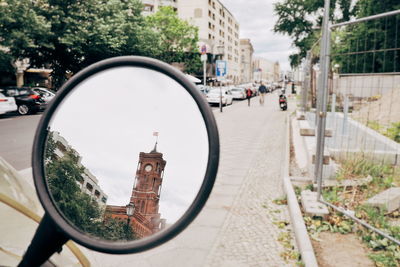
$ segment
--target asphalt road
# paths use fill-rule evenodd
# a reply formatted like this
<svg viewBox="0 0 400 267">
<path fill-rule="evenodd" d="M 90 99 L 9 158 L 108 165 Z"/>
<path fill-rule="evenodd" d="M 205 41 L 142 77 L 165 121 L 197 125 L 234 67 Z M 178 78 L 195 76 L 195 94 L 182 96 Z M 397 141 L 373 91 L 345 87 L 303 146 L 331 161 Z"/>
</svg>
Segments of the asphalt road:
<svg viewBox="0 0 400 267">
<path fill-rule="evenodd" d="M 14 115 L 0 115 L 0 156 L 13 166 L 18 171 L 32 167 L 31 166 L 31 155 L 34 135 L 41 116 L 40 112 L 39 114 L 22 116 Z"/>
</svg>

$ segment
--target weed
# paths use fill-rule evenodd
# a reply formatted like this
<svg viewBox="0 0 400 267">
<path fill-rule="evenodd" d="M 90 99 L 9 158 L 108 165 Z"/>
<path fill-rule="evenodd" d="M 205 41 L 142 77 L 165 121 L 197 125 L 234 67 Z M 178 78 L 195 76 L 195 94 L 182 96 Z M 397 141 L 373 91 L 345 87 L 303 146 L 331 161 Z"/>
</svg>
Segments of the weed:
<svg viewBox="0 0 400 267">
<path fill-rule="evenodd" d="M 367 199 L 388 188 L 400 185 L 400 173 L 398 168 L 388 165 L 374 163 L 365 158 L 359 157 L 355 157 L 341 162 L 341 168 L 337 175 L 337 179 L 355 179 L 370 176 L 372 177 L 371 181 L 365 185 L 351 187 L 349 191 L 341 187 L 332 187 L 324 190 L 323 197 L 328 201 L 338 206 L 351 207 L 354 209 L 356 217 L 365 221 L 372 225 L 372 226 L 385 232 L 396 239 L 400 239 L 400 227 L 389 225 L 389 217 L 395 218 L 400 214 L 394 213 L 389 214 L 383 209 L 361 204 Z M 314 220 L 308 222 L 308 228 L 312 236 L 321 231 L 325 231 L 338 232 L 343 234 L 352 232 L 356 232 L 364 243 L 373 251 L 369 256 L 377 266 L 400 266 L 400 247 L 378 234 L 368 229 L 361 226 L 355 225 L 353 221 L 337 213 L 329 216 L 327 221 L 317 222 Z"/>
<path fill-rule="evenodd" d="M 400 143 L 400 122 L 396 123 L 394 123 L 393 122 L 392 127 L 387 129 L 387 136 L 397 142 Z"/>
<path fill-rule="evenodd" d="M 277 205 L 287 205 L 287 198 L 285 195 L 284 197 L 275 199 L 274 201 L 273 199 L 273 203 Z"/>
<path fill-rule="evenodd" d="M 289 230 L 279 233 L 277 241 L 283 246 L 284 250 L 280 254 L 280 255 L 285 261 L 287 263 L 290 261 L 296 261 L 296 265 L 299 266 L 303 266 L 301 262 L 301 256 L 299 252 L 297 252 L 297 251 L 292 243 L 292 238 L 291 234 Z"/>
</svg>

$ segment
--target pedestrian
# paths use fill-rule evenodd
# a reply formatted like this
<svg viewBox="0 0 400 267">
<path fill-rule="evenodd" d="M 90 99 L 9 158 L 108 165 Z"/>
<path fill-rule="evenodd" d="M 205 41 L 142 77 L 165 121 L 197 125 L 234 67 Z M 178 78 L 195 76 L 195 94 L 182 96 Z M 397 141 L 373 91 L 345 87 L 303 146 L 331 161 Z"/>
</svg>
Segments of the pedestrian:
<svg viewBox="0 0 400 267">
<path fill-rule="evenodd" d="M 246 93 L 246 97 L 248 101 L 248 106 L 250 106 L 250 100 L 252 96 L 252 90 L 249 88 L 247 88 Z"/>
<path fill-rule="evenodd" d="M 264 98 L 267 91 L 267 90 L 264 84 L 262 82 L 258 90 L 260 94 L 260 105 L 264 105 Z"/>
</svg>

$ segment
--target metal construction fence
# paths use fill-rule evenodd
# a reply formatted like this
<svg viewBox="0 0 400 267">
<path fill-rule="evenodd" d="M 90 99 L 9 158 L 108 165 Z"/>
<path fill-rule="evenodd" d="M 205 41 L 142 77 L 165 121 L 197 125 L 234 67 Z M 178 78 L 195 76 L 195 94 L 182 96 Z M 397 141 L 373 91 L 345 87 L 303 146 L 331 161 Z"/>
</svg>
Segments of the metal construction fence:
<svg viewBox="0 0 400 267">
<path fill-rule="evenodd" d="M 308 54 L 303 66 L 304 79 L 303 83 L 302 108 L 309 123 L 315 127 L 317 135 L 315 169 L 314 177 L 317 184 L 319 201 L 366 227 L 370 231 L 378 233 L 380 237 L 372 241 L 376 247 L 393 244 L 400 245 L 400 34 L 400 10 L 348 22 L 332 25 L 325 19 L 321 40 Z M 324 160 L 328 156 L 329 160 Z"/>
</svg>

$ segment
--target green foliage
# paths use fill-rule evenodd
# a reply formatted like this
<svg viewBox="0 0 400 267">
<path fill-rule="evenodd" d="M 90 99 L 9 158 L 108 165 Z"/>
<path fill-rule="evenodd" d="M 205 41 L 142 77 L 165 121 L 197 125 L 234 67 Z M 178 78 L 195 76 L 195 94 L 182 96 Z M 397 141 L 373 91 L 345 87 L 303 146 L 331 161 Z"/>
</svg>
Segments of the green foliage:
<svg viewBox="0 0 400 267">
<path fill-rule="evenodd" d="M 189 24 L 188 22 L 180 19 L 172 7 L 162 7 L 154 14 L 146 17 L 146 22 L 148 27 L 158 34 L 155 39 L 152 40 L 152 45 L 157 48 L 155 56 L 156 57 L 161 60 L 169 63 L 178 62 L 183 62 L 187 71 L 191 73 L 195 72 L 201 68 L 200 56 L 198 50 L 197 44 L 198 40 L 198 28 Z"/>
<path fill-rule="evenodd" d="M 284 197 L 278 198 L 273 200 L 273 203 L 277 205 L 287 205 L 287 198 L 285 195 Z"/>
<path fill-rule="evenodd" d="M 290 62 L 292 67 L 296 67 L 301 63 L 301 59 L 305 58 L 307 52 L 318 39 L 320 36 L 320 27 L 322 23 L 322 12 L 324 4 L 324 0 L 286 0 L 274 4 L 274 11 L 278 18 L 278 19 L 274 27 L 274 32 L 286 34 L 293 39 L 293 46 L 298 48 L 299 52 L 290 56 Z M 348 20 L 353 12 L 350 0 L 332 0 L 331 3 L 330 16 L 332 21 L 339 22 Z M 334 12 L 336 5 L 338 8 L 338 12 Z"/>
<path fill-rule="evenodd" d="M 400 122 L 396 123 L 394 123 L 393 122 L 392 127 L 387 129 L 387 136 L 397 142 L 400 143 Z"/>
<path fill-rule="evenodd" d="M 400 28 L 397 22 L 399 16 L 392 16 L 384 18 L 368 21 L 341 28 L 335 33 L 332 51 L 334 55 L 332 59 L 333 64 L 339 64 L 341 73 L 368 73 L 395 72 L 400 70 L 400 56 L 393 49 L 398 48 L 397 34 Z M 359 0 L 355 6 L 355 13 L 358 18 L 369 16 L 395 10 L 400 8 L 399 0 Z"/>
<path fill-rule="evenodd" d="M 14 74 L 14 69 L 12 65 L 11 66 L 11 61 L 14 59 L 8 53 L 1 50 L 0 51 L 0 72 L 6 73 L 12 75 Z"/>
<path fill-rule="evenodd" d="M 2 0 L 0 7 L 0 39 L 3 47 L 9 48 L 9 51 L 0 53 L 0 71 L 4 68 L 9 68 L 9 58 L 17 59 L 26 57 L 31 59 L 31 67 L 38 67 L 47 66 L 53 69 L 52 76 L 57 89 L 66 79 L 67 74 L 73 75 L 83 68 L 93 63 L 110 57 L 126 55 L 137 55 L 153 57 L 170 63 L 175 62 L 184 62 L 187 67 L 192 70 L 201 66 L 197 44 L 197 28 L 179 19 L 174 11 L 169 8 L 162 8 L 158 13 L 146 18 L 141 15 L 143 5 L 140 0 L 87 0 L 83 1 L 73 0 L 64 1 L 52 0 L 41 0 L 37 1 L 25 0 Z"/>
<path fill-rule="evenodd" d="M 80 185 L 83 181 L 83 173 L 85 169 L 82 165 L 78 163 L 77 157 L 70 151 L 64 151 L 64 156 L 60 158 L 55 154 L 56 144 L 52 133 L 49 133 L 46 145 L 45 154 L 45 172 L 49 190 L 58 208 L 62 213 L 71 223 L 82 231 L 101 238 L 109 240 L 131 240 L 136 238 L 131 228 L 127 226 L 127 222 L 122 222 L 110 218 L 106 220 L 103 219 L 103 208 L 100 207 L 96 200 L 81 190 Z"/>
<path fill-rule="evenodd" d="M 373 178 L 368 184 L 360 186 L 353 187 L 351 193 L 345 194 L 346 188 L 337 186 L 324 189 L 323 196 L 325 200 L 338 206 L 354 207 L 355 216 L 400 241 L 400 227 L 391 225 L 390 220 L 392 217 L 398 219 L 400 215 L 398 211 L 393 212 L 389 214 L 386 210 L 368 205 L 363 205 L 366 199 L 390 187 L 400 185 L 400 174 L 398 168 L 394 166 L 381 164 L 377 164 L 361 156 L 341 162 L 341 168 L 336 179 L 349 179 L 364 178 L 369 175 Z M 374 261 L 377 266 L 400 266 L 400 247 L 391 241 L 376 233 L 369 229 L 357 224 L 342 214 L 332 211 L 326 220 L 306 217 L 304 219 L 311 236 L 317 239 L 318 232 L 325 231 L 336 232 L 344 234 L 352 232 L 357 233 L 366 246 L 371 250 L 369 257 Z"/>
<path fill-rule="evenodd" d="M 396 16 L 384 19 L 355 24 L 344 29 L 342 28 L 332 33 L 333 40 L 332 47 L 332 65 L 339 64 L 341 73 L 358 73 L 381 72 L 400 71 L 400 64 L 395 63 L 400 61 L 400 55 L 393 50 L 391 51 L 373 53 L 371 52 L 364 53 L 363 51 L 368 51 L 382 49 L 397 48 L 398 44 L 396 32 L 400 31 Z M 290 60 L 292 67 L 298 66 L 306 55 L 306 53 L 321 35 L 320 28 L 322 21 L 323 0 L 286 0 L 273 6 L 278 19 L 274 27 L 274 31 L 278 33 L 286 34 L 293 39 L 293 46 L 297 48 L 299 52 L 290 56 Z M 359 0 L 352 9 L 352 0 L 331 0 L 330 13 L 330 18 L 331 22 L 335 23 L 347 21 L 353 17 L 360 18 L 389 11 L 400 9 L 400 4 L 398 0 Z"/>
<path fill-rule="evenodd" d="M 342 179 L 361 178 L 366 177 L 370 175 L 374 178 L 382 178 L 387 176 L 393 174 L 393 167 L 389 165 L 385 164 L 377 164 L 373 162 L 362 156 L 357 156 L 352 158 L 347 159 L 344 161 L 340 161 L 341 166 L 337 174 L 337 179 Z"/>
<path fill-rule="evenodd" d="M 382 252 L 380 253 L 372 254 L 372 252 L 369 256 L 375 263 L 377 267 L 398 267 L 399 265 L 397 260 L 389 253 Z M 397 258 L 398 260 L 398 255 Z"/>
</svg>

